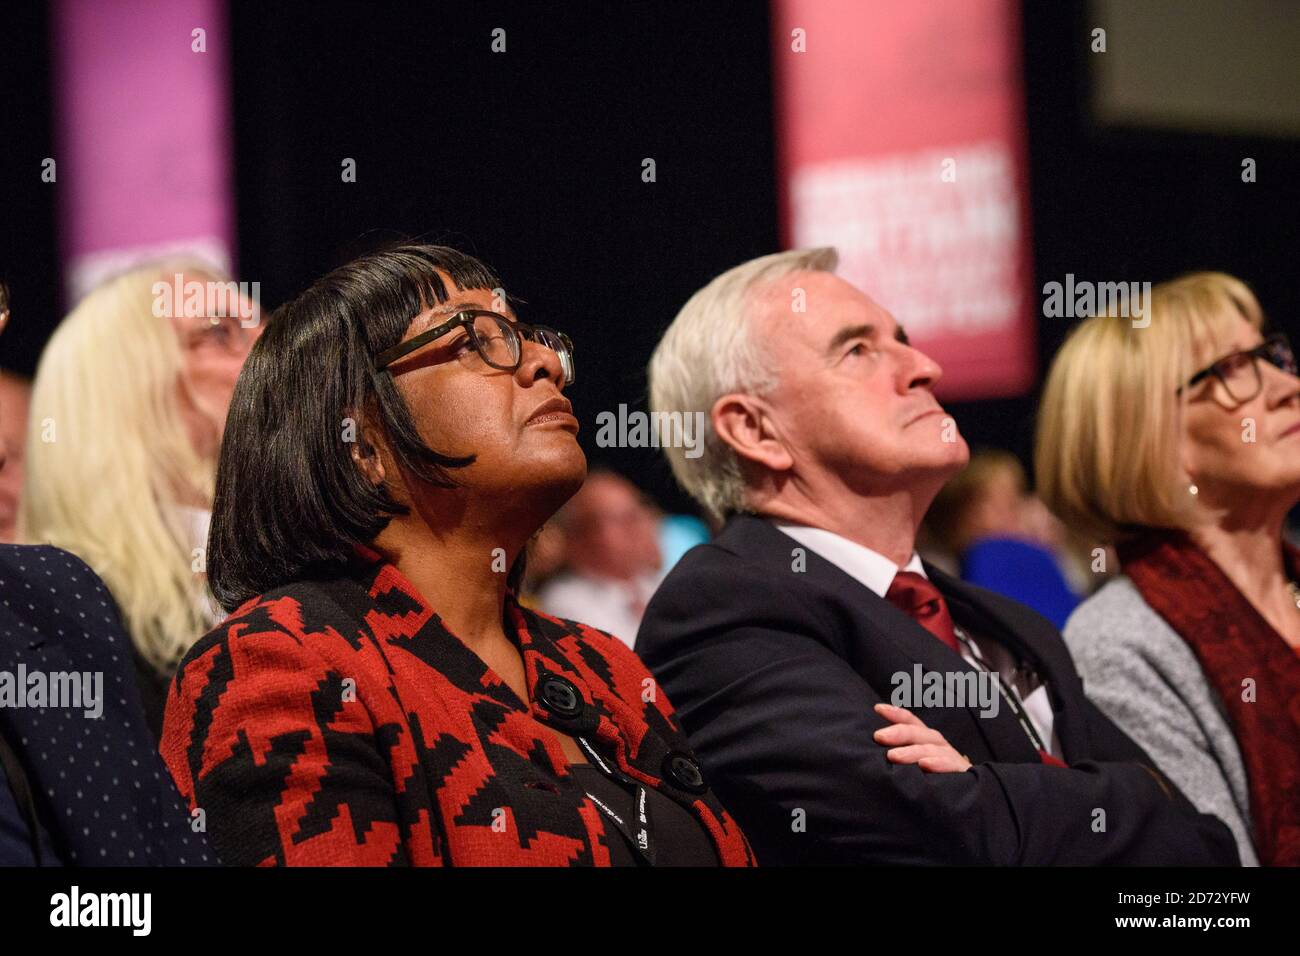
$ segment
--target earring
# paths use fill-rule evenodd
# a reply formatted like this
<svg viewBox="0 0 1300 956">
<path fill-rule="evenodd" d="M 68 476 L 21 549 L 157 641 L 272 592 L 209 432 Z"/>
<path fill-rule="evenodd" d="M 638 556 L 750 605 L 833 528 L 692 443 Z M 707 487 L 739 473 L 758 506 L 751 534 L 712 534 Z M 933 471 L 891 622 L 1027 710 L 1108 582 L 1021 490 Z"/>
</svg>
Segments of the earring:
<svg viewBox="0 0 1300 956">
<path fill-rule="evenodd" d="M 1188 491 L 1190 495 L 1194 496 L 1198 495 L 1198 487 L 1193 483 L 1188 486 Z"/>
</svg>

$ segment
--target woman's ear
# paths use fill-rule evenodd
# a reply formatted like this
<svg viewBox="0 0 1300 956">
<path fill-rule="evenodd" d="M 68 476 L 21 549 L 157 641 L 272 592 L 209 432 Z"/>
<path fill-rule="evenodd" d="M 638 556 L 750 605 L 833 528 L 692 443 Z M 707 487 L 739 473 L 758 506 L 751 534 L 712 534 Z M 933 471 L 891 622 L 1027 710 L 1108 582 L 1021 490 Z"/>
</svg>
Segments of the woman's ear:
<svg viewBox="0 0 1300 956">
<path fill-rule="evenodd" d="M 364 420 L 353 429 L 354 434 L 349 436 L 350 456 L 366 480 L 374 486 L 383 485 L 386 475 L 383 458 L 378 447 L 380 440 L 373 429 Z M 353 423 L 356 419 L 349 419 Z"/>
</svg>

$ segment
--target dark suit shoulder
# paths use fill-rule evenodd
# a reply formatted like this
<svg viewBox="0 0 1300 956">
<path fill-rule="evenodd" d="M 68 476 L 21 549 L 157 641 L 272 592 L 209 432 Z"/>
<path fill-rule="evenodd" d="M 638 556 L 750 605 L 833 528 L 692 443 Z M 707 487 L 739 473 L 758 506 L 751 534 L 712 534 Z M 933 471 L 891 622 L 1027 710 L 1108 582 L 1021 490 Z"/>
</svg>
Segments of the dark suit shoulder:
<svg viewBox="0 0 1300 956">
<path fill-rule="evenodd" d="M 50 545 L 5 544 L 0 544 L 0 591 L 13 602 L 24 585 L 31 585 L 43 602 L 86 601 L 92 595 L 107 593 L 107 588 L 97 574 L 77 555 Z"/>
<path fill-rule="evenodd" d="M 846 593 L 854 594 L 863 586 L 763 518 L 752 515 L 735 515 L 712 542 L 692 549 L 673 568 L 649 604 L 638 634 L 636 650 L 653 669 L 658 655 L 674 656 L 674 652 L 705 637 L 726 635 L 734 639 L 741 630 L 750 640 L 782 634 L 803 636 L 839 655 L 853 627 Z"/>
<path fill-rule="evenodd" d="M 48 544 L 32 544 L 0 543 L 0 571 L 14 571 L 34 561 L 38 562 L 51 560 L 51 559 L 66 563 L 93 574 L 88 565 L 73 553 Z"/>
<path fill-rule="evenodd" d="M 122 630 L 117 606 L 104 583 L 84 561 L 73 553 L 48 545 L 0 544 L 0 648 L 6 649 L 5 657 L 24 656 L 38 643 L 58 646 L 82 665 L 113 669 L 120 648 L 129 648 L 129 640 Z M 102 636 L 102 640 L 85 640 L 92 634 Z"/>
<path fill-rule="evenodd" d="M 694 602 L 704 598 L 721 606 L 741 609 L 751 615 L 757 606 L 764 606 L 796 616 L 806 616 L 806 611 L 795 602 L 801 558 L 798 554 L 781 552 L 775 555 L 768 551 L 757 553 L 736 548 L 733 542 L 721 539 L 694 547 L 683 556 L 663 580 L 650 604 L 683 600 Z M 791 549 L 799 549 L 799 545 L 790 539 Z"/>
</svg>

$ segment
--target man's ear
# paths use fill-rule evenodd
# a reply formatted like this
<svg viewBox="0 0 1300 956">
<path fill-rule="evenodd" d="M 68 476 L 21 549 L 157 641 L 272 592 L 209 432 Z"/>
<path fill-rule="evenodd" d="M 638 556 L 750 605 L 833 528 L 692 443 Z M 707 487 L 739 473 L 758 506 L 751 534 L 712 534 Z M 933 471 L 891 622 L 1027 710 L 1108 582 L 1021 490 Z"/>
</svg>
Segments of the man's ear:
<svg viewBox="0 0 1300 956">
<path fill-rule="evenodd" d="M 716 400 L 711 411 L 712 424 L 720 439 L 740 457 L 758 464 L 774 472 L 783 472 L 793 467 L 794 462 L 767 403 L 754 396 L 741 393 L 734 393 L 721 396 Z"/>
</svg>

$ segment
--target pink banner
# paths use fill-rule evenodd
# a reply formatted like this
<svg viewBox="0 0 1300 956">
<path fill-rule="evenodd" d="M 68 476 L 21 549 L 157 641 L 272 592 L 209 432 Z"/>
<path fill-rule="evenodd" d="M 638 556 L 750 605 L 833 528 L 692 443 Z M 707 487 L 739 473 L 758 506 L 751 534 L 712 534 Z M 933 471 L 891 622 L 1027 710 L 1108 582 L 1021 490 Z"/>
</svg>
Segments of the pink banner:
<svg viewBox="0 0 1300 956">
<path fill-rule="evenodd" d="M 74 300 L 103 277 L 138 260 L 173 252 L 191 252 L 229 269 L 235 239 L 228 67 L 228 30 L 225 0 L 54 0 L 52 15 L 56 111 L 56 177 L 62 250 L 69 293 Z"/>
<path fill-rule="evenodd" d="M 1035 378 L 1035 315 L 1028 229 L 1025 131 L 1018 10 L 1013 0 L 776 0 L 774 7 L 776 92 L 783 235 L 789 247 L 835 245 L 841 254 L 841 274 L 895 314 L 915 343 L 940 363 L 946 373 L 937 391 L 947 399 L 969 399 L 1022 394 Z"/>
</svg>

